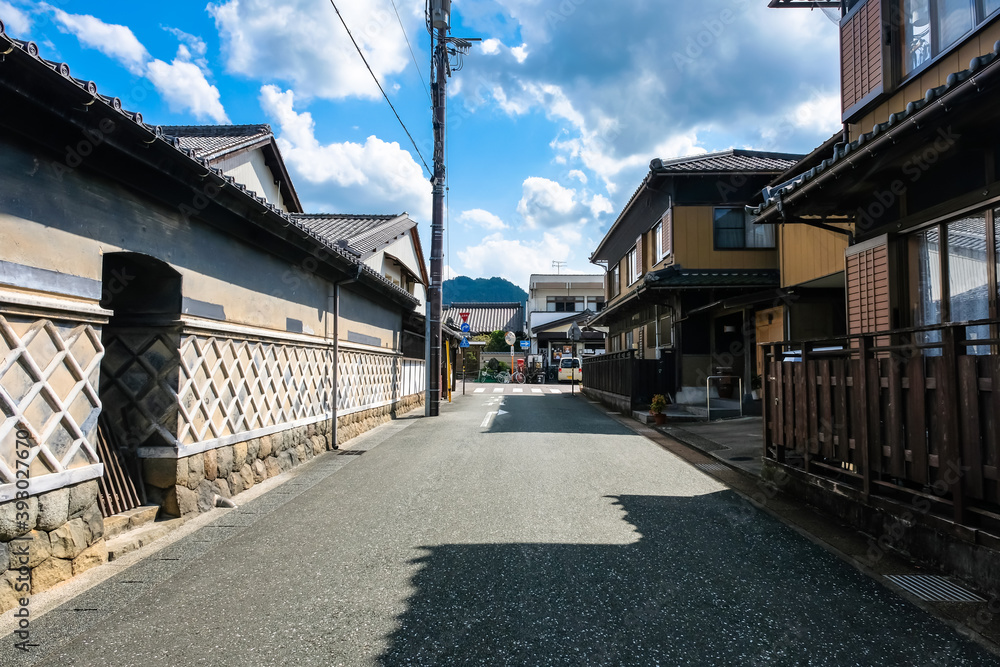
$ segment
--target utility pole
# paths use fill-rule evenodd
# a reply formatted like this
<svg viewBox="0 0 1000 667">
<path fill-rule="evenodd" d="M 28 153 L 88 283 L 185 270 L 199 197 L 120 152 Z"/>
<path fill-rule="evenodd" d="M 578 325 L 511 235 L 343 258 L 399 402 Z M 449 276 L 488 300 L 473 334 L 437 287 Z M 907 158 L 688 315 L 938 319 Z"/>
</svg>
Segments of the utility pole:
<svg viewBox="0 0 1000 667">
<path fill-rule="evenodd" d="M 432 189 L 432 238 L 430 258 L 430 286 L 428 290 L 428 298 L 430 302 L 430 346 L 428 362 L 429 370 L 428 396 L 429 416 L 434 417 L 439 415 L 441 376 L 443 243 L 444 229 L 444 204 L 446 169 L 444 162 L 444 143 L 446 116 L 446 83 L 448 72 L 448 32 L 450 28 L 450 0 L 431 0 L 430 28 L 432 37 L 432 57 L 434 66 L 431 75 L 431 86 L 433 106 L 433 127 L 434 143 Z"/>
<path fill-rule="evenodd" d="M 446 82 L 452 71 L 450 56 L 457 56 L 458 62 L 455 69 L 461 69 L 461 56 L 468 53 L 472 41 L 481 41 L 477 38 L 462 39 L 449 37 L 451 8 L 451 0 L 430 0 L 430 11 L 428 27 L 432 40 L 431 48 L 432 56 L 431 87 L 433 107 L 433 123 L 434 145 L 432 188 L 432 236 L 430 260 L 430 285 L 428 289 L 429 312 L 429 350 L 428 357 L 429 375 L 427 405 L 427 416 L 439 416 L 442 370 L 441 355 L 442 349 L 442 288 L 443 266 L 444 212 L 446 182 L 445 149 L 446 107 Z"/>
</svg>

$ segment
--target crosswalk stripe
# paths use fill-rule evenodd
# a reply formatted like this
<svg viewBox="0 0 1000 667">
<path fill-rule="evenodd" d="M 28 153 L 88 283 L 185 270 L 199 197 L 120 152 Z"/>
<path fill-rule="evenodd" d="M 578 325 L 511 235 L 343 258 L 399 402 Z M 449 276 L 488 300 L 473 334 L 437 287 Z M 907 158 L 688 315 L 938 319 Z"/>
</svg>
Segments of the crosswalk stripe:
<svg viewBox="0 0 1000 667">
<path fill-rule="evenodd" d="M 483 388 L 478 388 L 473 391 L 477 394 L 485 392 L 485 389 Z"/>
<path fill-rule="evenodd" d="M 513 391 L 515 393 L 523 393 L 523 389 L 519 388 L 514 388 Z"/>
<path fill-rule="evenodd" d="M 557 394 L 562 393 L 561 390 L 552 388 L 552 389 L 548 390 L 552 393 L 556 393 Z"/>
<path fill-rule="evenodd" d="M 532 393 L 542 394 L 543 393 L 541 389 L 535 388 L 531 389 Z"/>
<path fill-rule="evenodd" d="M 494 394 L 499 394 L 504 392 L 504 389 L 502 388 L 497 388 L 493 389 L 493 391 Z"/>
</svg>

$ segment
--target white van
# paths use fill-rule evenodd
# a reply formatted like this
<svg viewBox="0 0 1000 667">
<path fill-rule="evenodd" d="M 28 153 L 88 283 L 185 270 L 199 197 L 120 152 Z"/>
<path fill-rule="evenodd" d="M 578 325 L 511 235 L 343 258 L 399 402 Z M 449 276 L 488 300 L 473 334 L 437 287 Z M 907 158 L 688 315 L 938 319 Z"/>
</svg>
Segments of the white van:
<svg viewBox="0 0 1000 667">
<path fill-rule="evenodd" d="M 582 366 L 580 358 L 574 357 L 563 357 L 560 361 L 557 378 L 559 382 L 569 381 L 582 382 Z"/>
</svg>

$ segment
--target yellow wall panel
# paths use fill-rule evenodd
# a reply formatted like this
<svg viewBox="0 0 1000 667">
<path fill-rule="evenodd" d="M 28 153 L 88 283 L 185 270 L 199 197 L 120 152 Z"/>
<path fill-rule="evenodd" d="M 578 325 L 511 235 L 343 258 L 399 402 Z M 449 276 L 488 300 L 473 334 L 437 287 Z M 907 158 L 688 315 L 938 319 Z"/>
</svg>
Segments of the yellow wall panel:
<svg viewBox="0 0 1000 667">
<path fill-rule="evenodd" d="M 783 287 L 799 284 L 839 272 L 844 270 L 844 252 L 847 247 L 847 236 L 802 224 L 787 224 L 780 226 L 779 237 L 781 264 L 781 283 Z"/>
</svg>

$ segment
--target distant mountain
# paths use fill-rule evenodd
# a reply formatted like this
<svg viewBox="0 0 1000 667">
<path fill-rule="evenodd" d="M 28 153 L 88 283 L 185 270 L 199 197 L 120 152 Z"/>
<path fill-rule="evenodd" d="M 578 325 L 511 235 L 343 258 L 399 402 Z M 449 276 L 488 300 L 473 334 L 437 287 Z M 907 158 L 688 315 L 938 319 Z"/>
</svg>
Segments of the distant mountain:
<svg viewBox="0 0 1000 667">
<path fill-rule="evenodd" d="M 528 298 L 527 292 L 509 281 L 500 277 L 472 279 L 464 276 L 460 276 L 453 279 L 444 281 L 442 287 L 442 299 L 444 303 L 483 302 L 487 303 L 506 302 L 525 302 Z"/>
</svg>

